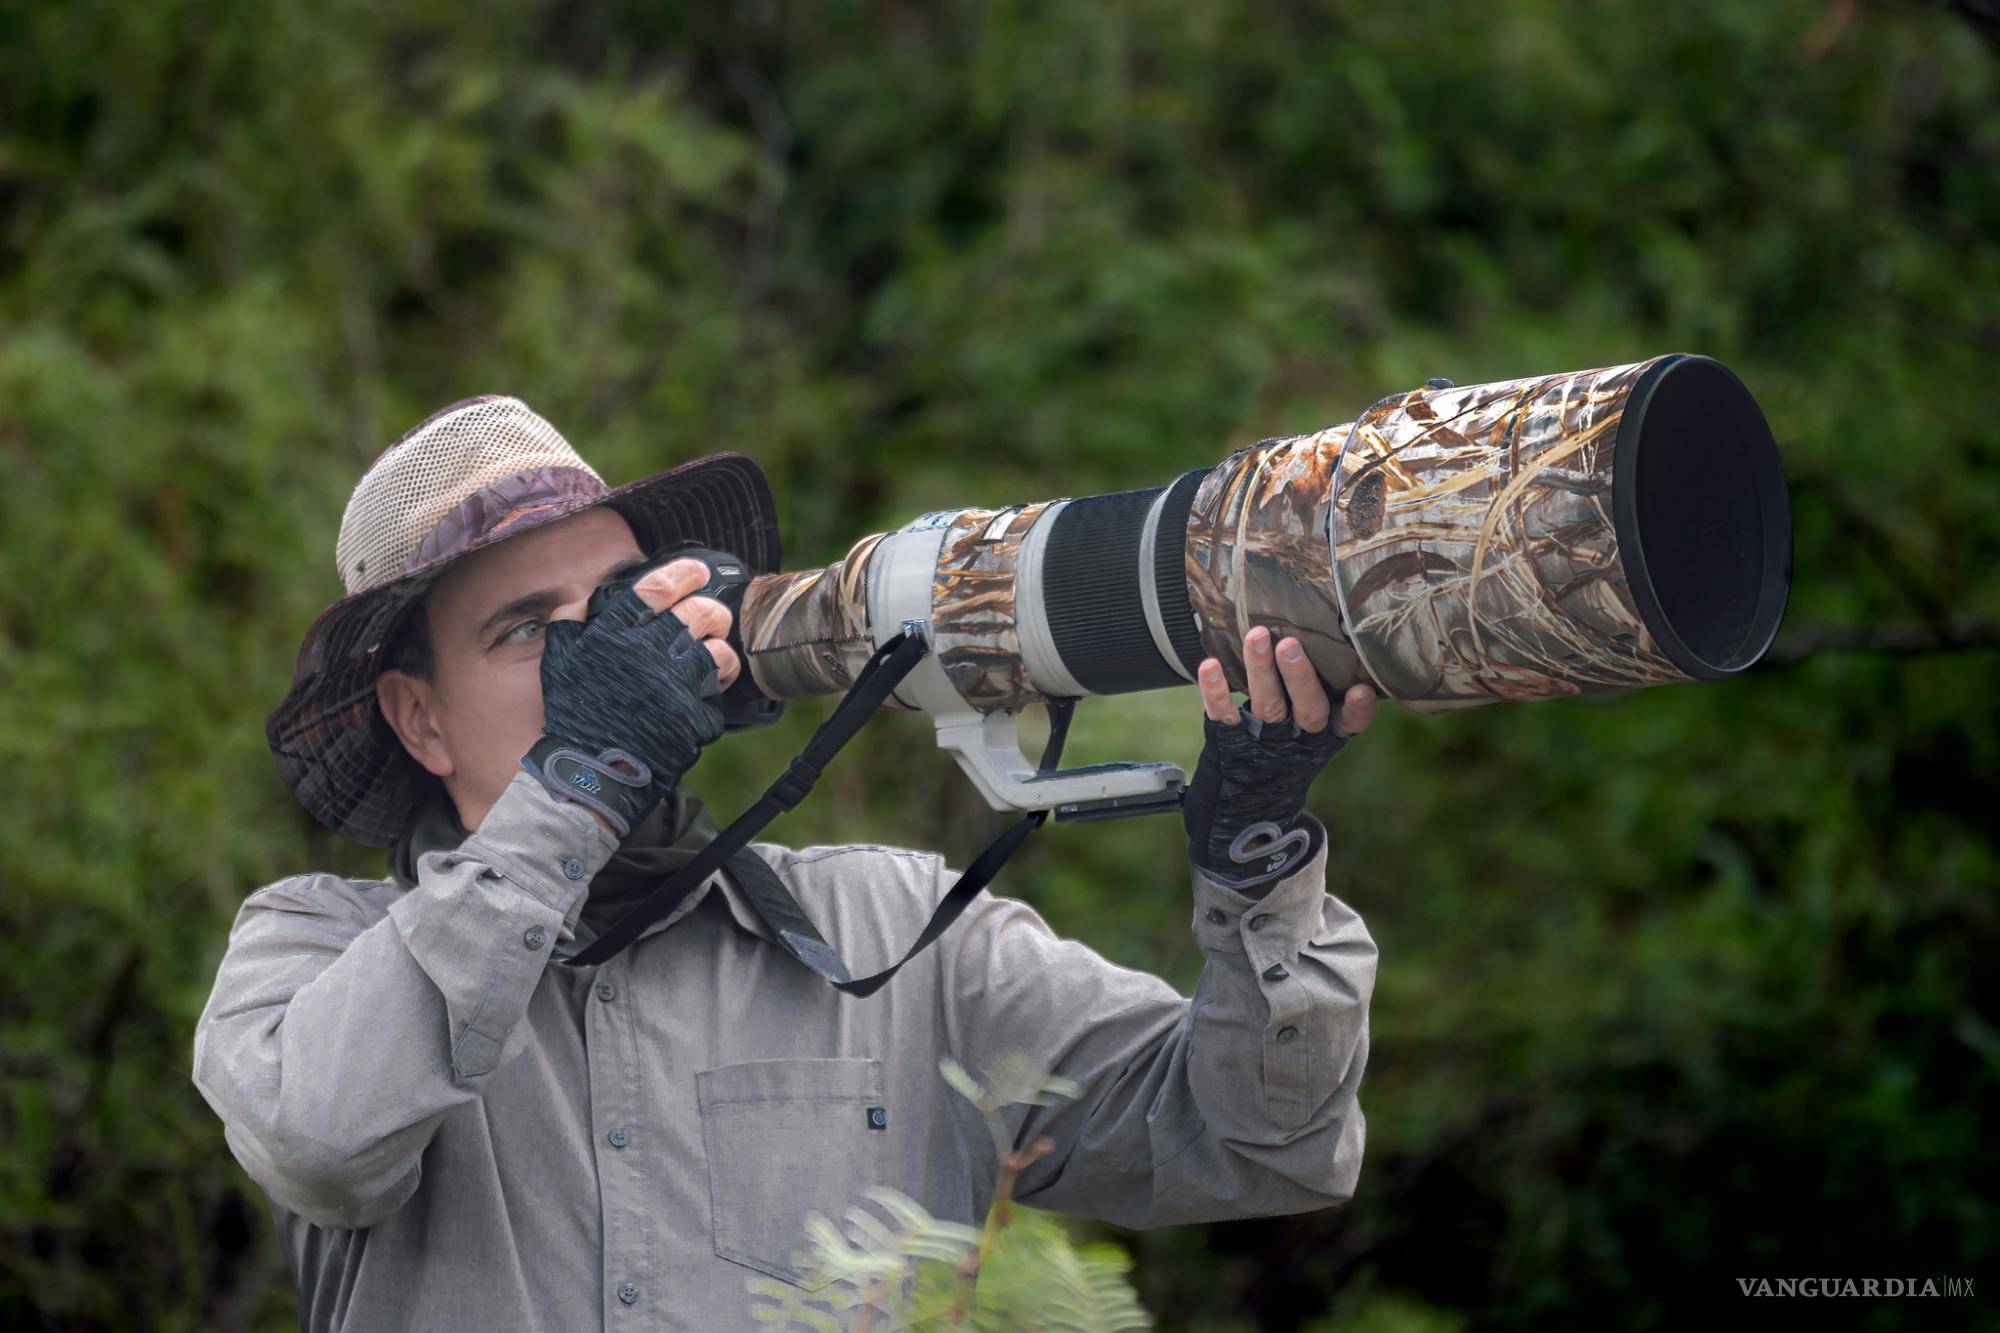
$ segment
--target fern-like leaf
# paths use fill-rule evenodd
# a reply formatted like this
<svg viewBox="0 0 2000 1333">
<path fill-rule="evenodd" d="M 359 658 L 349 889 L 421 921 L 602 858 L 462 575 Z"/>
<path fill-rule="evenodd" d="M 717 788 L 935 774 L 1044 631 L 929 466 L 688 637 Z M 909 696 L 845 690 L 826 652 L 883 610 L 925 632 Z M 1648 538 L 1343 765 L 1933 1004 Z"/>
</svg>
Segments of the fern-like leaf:
<svg viewBox="0 0 2000 1333">
<path fill-rule="evenodd" d="M 844 1213 L 845 1228 L 816 1212 L 806 1220 L 806 1250 L 795 1259 L 815 1288 L 810 1305 L 792 1285 L 761 1278 L 750 1282 L 751 1294 L 765 1299 L 752 1310 L 757 1321 L 789 1330 L 797 1323 L 824 1333 L 866 1324 L 879 1333 L 908 1328 L 992 1331 L 1047 1330 L 1051 1333 L 1129 1333 L 1152 1326 L 1127 1278 L 1130 1258 L 1114 1245 L 1075 1246 L 1055 1218 L 1029 1210 L 1017 1209 L 1010 1224 L 1000 1212 L 989 1213 L 987 1229 L 936 1218 L 915 1200 L 891 1187 L 877 1186 L 866 1190 L 865 1201 Z M 977 1077 L 949 1058 L 939 1061 L 942 1078 L 977 1107 L 1010 1174 L 1034 1155 L 1017 1153 L 1000 1110 L 1011 1105 L 1042 1105 L 1081 1094 L 1076 1082 L 1051 1075 L 1025 1054 L 1010 1051 Z M 968 1273 L 977 1273 L 977 1290 L 967 1287 Z"/>
<path fill-rule="evenodd" d="M 1000 1056 L 984 1071 L 986 1085 L 996 1105 L 1049 1105 L 1057 1098 L 1072 1099 L 1080 1094 L 1080 1086 L 1072 1080 L 1055 1076 L 1023 1051 L 1008 1051 Z"/>
</svg>

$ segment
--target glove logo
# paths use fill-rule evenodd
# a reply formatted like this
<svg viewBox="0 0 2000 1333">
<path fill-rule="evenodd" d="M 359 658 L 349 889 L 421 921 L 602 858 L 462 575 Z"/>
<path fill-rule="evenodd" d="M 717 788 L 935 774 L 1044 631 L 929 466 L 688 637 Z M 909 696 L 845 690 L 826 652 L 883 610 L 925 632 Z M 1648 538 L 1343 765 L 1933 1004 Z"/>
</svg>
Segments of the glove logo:
<svg viewBox="0 0 2000 1333">
<path fill-rule="evenodd" d="M 570 773 L 568 780 L 571 784 L 590 794 L 599 794 L 603 787 L 596 774 L 587 768 L 578 767 Z"/>
</svg>

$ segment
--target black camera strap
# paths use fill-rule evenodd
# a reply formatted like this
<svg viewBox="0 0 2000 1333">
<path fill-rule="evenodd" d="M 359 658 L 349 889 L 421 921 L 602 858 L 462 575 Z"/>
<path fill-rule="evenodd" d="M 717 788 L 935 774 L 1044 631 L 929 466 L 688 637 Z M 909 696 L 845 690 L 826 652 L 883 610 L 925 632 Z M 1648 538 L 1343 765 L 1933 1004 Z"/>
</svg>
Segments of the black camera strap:
<svg viewBox="0 0 2000 1333">
<path fill-rule="evenodd" d="M 596 966 L 632 944 L 651 923 L 669 914 L 719 869 L 726 868 L 760 917 L 790 953 L 841 992 L 863 997 L 873 994 L 909 960 L 940 938 L 1027 837 L 1046 820 L 1048 811 L 1032 811 L 1008 827 L 966 867 L 902 959 L 872 976 L 855 979 L 776 873 L 746 846 L 772 819 L 803 801 L 825 768 L 929 651 L 923 635 L 907 628 L 878 646 L 838 705 L 783 774 L 765 793 L 689 862 L 583 949 L 552 961 L 574 967 Z M 1051 731 L 1041 768 L 1052 768 L 1059 759 L 1073 700 L 1050 700 Z"/>
</svg>

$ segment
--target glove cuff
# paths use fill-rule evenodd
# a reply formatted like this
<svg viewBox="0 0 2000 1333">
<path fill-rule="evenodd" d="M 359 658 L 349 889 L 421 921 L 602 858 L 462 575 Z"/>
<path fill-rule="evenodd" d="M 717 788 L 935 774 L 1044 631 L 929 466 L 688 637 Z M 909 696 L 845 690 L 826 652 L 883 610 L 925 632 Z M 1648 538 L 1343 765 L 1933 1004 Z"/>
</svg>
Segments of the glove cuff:
<svg viewBox="0 0 2000 1333">
<path fill-rule="evenodd" d="M 624 750 L 614 748 L 594 754 L 559 737 L 544 735 L 522 759 L 522 767 L 556 798 L 581 804 L 601 815 L 622 840 L 664 793 L 655 790 L 652 771 L 640 760 Z"/>
<path fill-rule="evenodd" d="M 1281 830 L 1274 820 L 1251 825 L 1231 843 L 1232 851 L 1247 855 L 1248 859 L 1223 866 L 1210 865 L 1209 859 L 1190 848 L 1190 862 L 1208 879 L 1251 897 L 1257 897 L 1312 862 L 1327 841 L 1324 826 L 1310 814 L 1301 810 L 1290 819 L 1288 829 Z"/>
</svg>

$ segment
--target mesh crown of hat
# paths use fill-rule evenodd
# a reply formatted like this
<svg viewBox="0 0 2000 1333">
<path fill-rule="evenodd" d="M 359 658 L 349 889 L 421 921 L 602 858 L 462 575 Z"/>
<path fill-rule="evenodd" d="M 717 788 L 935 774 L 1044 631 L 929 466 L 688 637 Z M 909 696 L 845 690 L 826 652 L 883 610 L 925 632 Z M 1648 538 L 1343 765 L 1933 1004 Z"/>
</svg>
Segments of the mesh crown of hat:
<svg viewBox="0 0 2000 1333">
<path fill-rule="evenodd" d="M 491 395 L 452 405 L 425 421 L 384 452 L 359 481 L 347 505 L 336 544 L 336 564 L 349 595 L 388 583 L 403 574 L 411 555 L 441 519 L 471 495 L 512 475 L 542 467 L 572 467 L 599 477 L 552 426 L 518 399 Z"/>
</svg>

